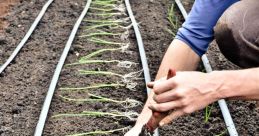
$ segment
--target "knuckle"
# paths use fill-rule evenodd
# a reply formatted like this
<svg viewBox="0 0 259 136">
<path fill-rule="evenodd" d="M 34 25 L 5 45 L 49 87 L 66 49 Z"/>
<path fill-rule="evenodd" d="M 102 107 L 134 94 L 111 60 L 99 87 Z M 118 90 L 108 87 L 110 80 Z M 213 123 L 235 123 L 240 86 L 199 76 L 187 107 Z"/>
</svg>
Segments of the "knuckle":
<svg viewBox="0 0 259 136">
<path fill-rule="evenodd" d="M 182 92 L 180 91 L 176 91 L 175 94 L 176 97 L 181 97 L 182 96 Z"/>
<path fill-rule="evenodd" d="M 189 100 L 185 99 L 181 100 L 181 105 L 184 106 L 188 106 L 189 104 Z"/>
<path fill-rule="evenodd" d="M 188 107 L 187 107 L 183 109 L 184 114 L 191 114 L 192 113 L 192 109 Z"/>
<path fill-rule="evenodd" d="M 153 98 L 154 101 L 158 103 L 158 99 L 159 100 L 157 95 L 154 95 Z"/>
<path fill-rule="evenodd" d="M 154 93 L 158 93 L 159 85 L 155 83 L 153 87 L 153 89 Z"/>
<path fill-rule="evenodd" d="M 166 111 L 166 108 L 164 106 L 158 105 L 157 108 L 158 111 L 162 112 Z"/>
</svg>

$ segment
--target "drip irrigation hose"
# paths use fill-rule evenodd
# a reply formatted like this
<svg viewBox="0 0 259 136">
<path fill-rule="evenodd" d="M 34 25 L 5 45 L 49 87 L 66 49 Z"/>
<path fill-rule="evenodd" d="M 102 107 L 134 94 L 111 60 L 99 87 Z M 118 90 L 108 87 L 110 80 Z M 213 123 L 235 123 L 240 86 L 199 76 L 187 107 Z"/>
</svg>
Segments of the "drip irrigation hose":
<svg viewBox="0 0 259 136">
<path fill-rule="evenodd" d="M 220 107 L 224 120 L 228 130 L 229 135 L 232 136 L 238 136 L 238 134 L 233 121 L 229 110 L 227 106 L 226 100 L 222 99 L 218 101 L 218 103 Z M 206 55 L 204 54 L 202 57 L 202 61 L 207 73 L 213 72 L 212 71 L 212 69 L 208 59 Z M 180 0 L 175 0 L 175 1 L 181 12 L 185 20 L 187 17 L 187 13 Z"/>
<path fill-rule="evenodd" d="M 130 18 L 132 23 L 133 28 L 136 36 L 138 46 L 140 54 L 142 65 L 144 73 L 145 82 L 146 84 L 151 81 L 151 80 L 148 64 L 146 56 L 144 47 L 143 42 L 140 31 L 138 27 L 138 23 L 137 23 L 132 11 L 131 6 L 129 0 L 125 0 L 125 4 Z M 154 132 L 153 136 L 159 136 L 158 130 L 157 128 Z M 146 87 L 147 93 L 148 95 L 151 91 L 152 90 Z"/>
<path fill-rule="evenodd" d="M 8 65 L 12 62 L 19 52 L 23 47 L 30 37 L 34 31 L 40 21 L 44 15 L 48 8 L 54 0 L 49 0 L 43 7 L 39 14 L 36 18 L 35 20 L 28 31 L 24 37 L 18 45 L 10 56 L 7 60 L 0 68 L 0 74 L 5 70 Z"/>
<path fill-rule="evenodd" d="M 80 25 L 89 8 L 92 1 L 93 0 L 88 0 L 85 7 L 80 16 L 75 24 L 67 42 L 62 54 L 56 68 L 50 85 L 44 102 L 39 119 L 35 130 L 34 136 L 41 136 L 43 132 L 44 127 L 48 113 L 52 98 L 61 72 L 63 66 L 69 51 L 77 32 Z"/>
</svg>

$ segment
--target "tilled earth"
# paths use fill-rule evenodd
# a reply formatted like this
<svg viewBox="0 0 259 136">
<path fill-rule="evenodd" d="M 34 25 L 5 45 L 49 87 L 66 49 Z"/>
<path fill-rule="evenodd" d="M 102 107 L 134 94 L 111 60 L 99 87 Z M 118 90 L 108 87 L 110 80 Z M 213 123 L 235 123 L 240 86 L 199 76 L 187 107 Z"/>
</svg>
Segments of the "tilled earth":
<svg viewBox="0 0 259 136">
<path fill-rule="evenodd" d="M 38 27 L 15 60 L 5 71 L 1 76 L 0 83 L 1 92 L 0 93 L 0 135 L 5 136 L 11 136 L 32 135 L 34 131 L 45 96 L 55 67 L 70 33 L 76 20 L 79 16 L 85 2 L 81 0 L 75 0 L 71 1 L 67 0 L 55 0 L 48 10 Z M 41 9 L 44 4 L 45 4 L 46 0 L 23 0 L 11 9 L 6 19 L 10 24 L 1 37 L 0 48 L 1 55 L 0 59 L 0 63 L 3 63 L 8 57 L 25 34 Z"/>
<path fill-rule="evenodd" d="M 32 135 L 34 131 L 47 90 L 56 65 L 65 44 L 75 22 L 82 10 L 85 2 L 80 0 L 55 0 L 47 12 L 39 26 L 16 59 L 6 70 L 1 76 L 0 83 L 1 90 L 0 95 L 0 135 L 6 136 L 25 135 Z M 140 22 L 140 27 L 147 55 L 152 77 L 154 79 L 155 75 L 165 51 L 172 40 L 173 36 L 167 32 L 165 28 L 170 28 L 167 19 L 167 12 L 172 2 L 171 0 L 158 0 L 154 1 L 148 0 L 131 0 L 132 7 L 137 20 Z M 0 64 L 5 61 L 28 29 L 43 5 L 47 1 L 43 0 L 35 0 L 29 1 L 22 1 L 12 8 L 10 14 L 4 18 L 11 24 L 0 37 Z M 227 130 L 219 108 L 215 103 L 209 123 L 204 123 L 204 110 L 192 114 L 178 119 L 168 126 L 161 128 L 160 132 L 162 136 L 166 136 L 177 135 L 181 136 L 198 135 L 217 135 Z M 108 118 L 81 118 L 67 118 L 55 119 L 49 118 L 45 130 L 44 135 L 62 135 L 86 131 L 115 129 L 135 124 L 133 122 L 122 119 L 116 120 Z M 116 66 L 103 64 L 94 65 L 80 66 L 72 68 L 64 67 L 58 87 L 71 86 L 86 86 L 92 83 L 113 83 L 116 78 L 89 76 L 81 76 L 76 73 L 77 69 L 98 70 L 111 70 L 121 74 L 141 70 L 140 64 L 129 69 L 119 69 Z M 256 110 L 255 102 L 233 101 L 229 101 L 229 108 L 231 112 L 237 128 L 240 135 L 248 135 L 255 136 L 259 134 L 258 129 L 259 120 L 258 109 Z M 123 111 L 128 111 L 119 105 L 106 103 L 102 104 L 91 104 L 64 102 L 58 97 L 61 93 L 58 89 L 50 109 L 50 116 L 58 113 L 71 112 L 76 112 L 86 110 L 110 111 L 112 109 Z M 121 88 L 106 89 L 96 90 L 96 93 L 117 99 L 132 98 L 144 102 L 145 98 L 144 81 L 140 80 L 135 92 Z M 75 62 L 78 58 L 78 55 L 84 55 L 101 47 L 81 39 L 76 39 L 68 57 L 66 64 Z M 238 68 L 226 60 L 219 51 L 215 43 L 213 44 L 208 51 L 210 61 L 215 70 L 234 69 Z M 131 44 L 129 50 L 132 54 L 110 53 L 98 56 L 100 58 L 125 59 L 140 63 L 140 62 L 134 35 L 131 29 L 129 39 Z M 86 94 L 81 92 L 73 94 L 74 97 L 82 97 Z M 141 107 L 130 109 L 140 113 Z M 112 135 L 123 135 L 120 132 Z"/>
</svg>

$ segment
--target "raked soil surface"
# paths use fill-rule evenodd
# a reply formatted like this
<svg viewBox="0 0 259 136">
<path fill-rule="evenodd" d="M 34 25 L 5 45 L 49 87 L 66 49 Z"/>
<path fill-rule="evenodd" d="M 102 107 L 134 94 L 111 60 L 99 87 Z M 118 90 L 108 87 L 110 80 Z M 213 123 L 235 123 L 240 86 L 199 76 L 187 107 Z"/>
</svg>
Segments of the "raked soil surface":
<svg viewBox="0 0 259 136">
<path fill-rule="evenodd" d="M 0 77 L 0 136 L 10 136 L 33 135 L 42 105 L 56 65 L 75 22 L 79 16 L 86 2 L 81 0 L 55 0 L 49 9 L 35 32 L 15 60 Z M 93 59 L 101 59 L 106 60 L 111 59 L 132 61 L 138 63 L 130 68 L 120 68 L 114 63 L 89 64 L 72 66 L 65 66 L 62 71 L 55 95 L 52 103 L 44 133 L 44 135 L 57 136 L 99 130 L 109 130 L 133 126 L 135 122 L 125 118 L 95 117 L 73 117 L 51 118 L 51 116 L 61 113 L 79 113 L 83 111 L 91 111 L 112 112 L 116 111 L 125 112 L 140 112 L 143 105 L 132 108 L 118 104 L 106 102 L 102 103 L 91 103 L 67 101 L 61 98 L 60 95 L 71 98 L 88 98 L 89 94 L 85 91 L 79 91 L 67 92 L 61 91 L 61 87 L 83 87 L 103 83 L 115 83 L 122 80 L 118 76 L 80 75 L 78 70 L 109 71 L 115 72 L 122 75 L 132 72 L 136 72 L 141 70 L 140 60 L 134 33 L 132 29 L 129 29 L 129 38 L 123 40 L 115 36 L 111 36 L 105 37 L 105 40 L 110 40 L 114 42 L 130 42 L 129 48 L 123 52 L 106 52 L 97 56 Z M 132 8 L 140 27 L 152 78 L 153 80 L 162 58 L 173 37 L 166 29 L 171 27 L 167 19 L 168 10 L 172 3 L 172 0 L 131 0 Z M 31 24 L 39 12 L 46 0 L 25 0 L 17 3 L 4 18 L 8 22 L 9 26 L 1 33 L 0 42 L 0 64 L 5 61 L 25 34 Z M 161 136 L 167 136 L 216 135 L 226 131 L 226 127 L 217 103 L 215 103 L 208 123 L 204 123 L 204 114 L 205 110 L 198 111 L 190 115 L 179 118 L 169 125 L 159 130 Z M 259 134 L 259 114 L 255 102 L 235 101 L 227 101 L 237 129 L 241 136 L 255 136 Z M 122 87 L 112 87 L 89 90 L 94 94 L 119 100 L 124 100 L 128 98 L 136 100 L 144 103 L 146 98 L 145 87 L 143 79 L 136 79 L 137 86 L 132 90 Z M 106 48 L 101 45 L 89 41 L 89 38 L 79 38 L 91 24 L 84 22 L 81 26 L 66 62 L 68 64 L 78 61 L 81 57 L 99 49 Z M 225 59 L 219 51 L 215 43 L 208 50 L 208 55 L 214 70 L 239 69 Z M 123 131 L 109 134 L 113 136 L 119 136 L 123 135 Z M 96 19 L 95 16 L 87 15 L 84 19 Z M 113 33 L 120 33 L 122 29 L 115 29 Z M 191 3 L 186 1 L 189 10 Z M 127 15 L 122 15 L 121 18 L 127 17 Z M 139 78 L 143 78 L 142 74 Z"/>
<path fill-rule="evenodd" d="M 48 89 L 53 72 L 66 42 L 75 22 L 84 6 L 85 2 L 81 0 L 75 0 L 71 1 L 67 0 L 55 0 L 53 4 L 49 8 L 43 19 L 29 40 L 14 61 L 5 71 L 1 76 L 0 81 L 0 136 L 18 136 L 33 135 L 33 134 L 45 96 Z M 5 19 L 10 24 L 1 35 L 0 44 L 0 63 L 2 64 L 6 60 L 25 34 L 41 9 L 44 4 L 45 4 L 46 0 L 20 0 L 16 5 L 11 8 Z"/>
</svg>

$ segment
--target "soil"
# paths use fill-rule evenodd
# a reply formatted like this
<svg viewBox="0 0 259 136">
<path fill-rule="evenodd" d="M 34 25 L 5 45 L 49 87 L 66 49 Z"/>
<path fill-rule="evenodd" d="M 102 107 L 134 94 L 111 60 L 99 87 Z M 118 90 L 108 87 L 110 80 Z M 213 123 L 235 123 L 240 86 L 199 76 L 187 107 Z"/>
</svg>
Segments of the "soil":
<svg viewBox="0 0 259 136">
<path fill-rule="evenodd" d="M 85 2 L 78 0 L 71 1 L 67 0 L 56 0 L 50 7 L 40 24 L 15 60 L 5 71 L 1 76 L 0 83 L 1 92 L 0 93 L 0 136 L 8 136 L 33 135 L 39 115 L 46 93 L 48 89 L 53 72 L 66 42 L 76 20 L 79 16 Z M 44 4 L 45 4 L 46 0 L 23 0 L 9 10 L 12 11 L 5 18 L 10 24 L 2 35 L 0 45 L 0 53 L 1 51 L 0 63 L 2 63 L 6 60 L 25 34 L 41 9 Z"/>
<path fill-rule="evenodd" d="M 0 86 L 2 89 L 0 93 L 0 136 L 32 135 L 34 131 L 45 96 L 56 65 L 69 35 L 77 18 L 78 18 L 84 6 L 85 2 L 78 0 L 71 1 L 67 0 L 56 0 L 49 9 L 39 26 L 16 59 L 5 71 L 0 80 Z M 142 107 L 126 108 L 118 104 L 105 102 L 88 103 L 67 101 L 61 98 L 60 95 L 71 98 L 89 98 L 87 91 L 78 91 L 68 92 L 60 90 L 63 87 L 82 87 L 100 83 L 115 83 L 121 79 L 115 76 L 85 75 L 79 75 L 78 69 L 98 71 L 102 70 L 112 71 L 123 75 L 131 72 L 135 72 L 141 70 L 140 61 L 134 34 L 131 28 L 129 37 L 126 41 L 114 36 L 103 37 L 107 40 L 119 42 L 125 42 L 130 41 L 130 46 L 126 52 L 115 51 L 113 52 L 106 52 L 93 58 L 107 60 L 111 59 L 124 60 L 140 63 L 129 68 L 118 68 L 115 63 L 90 64 L 73 66 L 65 66 L 62 71 L 56 92 L 52 102 L 48 120 L 45 127 L 44 135 L 64 135 L 99 130 L 108 130 L 121 128 L 134 125 L 134 121 L 130 121 L 126 118 L 94 117 L 73 117 L 51 118 L 54 115 L 61 113 L 79 113 L 86 110 L 91 111 L 96 111 L 111 112 L 114 110 L 124 112 L 133 111 L 140 112 Z M 167 12 L 172 3 L 172 0 L 130 0 L 136 18 L 140 24 L 140 28 L 146 51 L 152 79 L 154 79 L 160 63 L 165 52 L 173 37 L 166 29 L 170 27 L 167 17 Z M 11 12 L 5 18 L 10 24 L 0 38 L 0 63 L 4 62 L 24 35 L 40 10 L 45 1 L 41 0 L 29 1 L 25 0 L 12 7 Z M 226 127 L 218 106 L 215 103 L 208 123 L 204 123 L 204 110 L 192 114 L 178 119 L 171 124 L 160 129 L 160 136 L 170 136 L 174 135 L 178 136 L 201 135 L 216 135 L 225 131 Z M 255 136 L 259 133 L 259 115 L 254 102 L 234 101 L 229 101 L 229 108 L 231 112 L 239 133 L 244 136 L 248 135 Z M 132 90 L 122 87 L 102 88 L 89 90 L 91 93 L 118 100 L 124 100 L 129 98 L 140 101 L 144 104 L 146 97 L 144 81 L 141 79 L 134 81 L 139 84 Z M 87 34 L 93 31 L 83 31 L 91 24 L 84 22 L 81 27 L 77 37 L 67 59 L 66 64 L 77 62 L 83 56 L 102 48 L 109 48 L 115 46 L 104 47 L 101 45 L 90 42 L 88 38 L 79 38 L 80 35 Z M 216 45 L 217 44 L 213 44 L 207 53 L 212 65 L 215 70 L 234 69 L 239 69 L 225 59 L 220 53 Z M 88 15 L 84 19 L 96 19 L 96 16 Z M 111 134 L 112 136 L 123 135 L 122 131 Z M 122 32 L 122 29 L 114 29 L 113 32 Z M 192 5 L 186 0 L 186 5 Z M 118 16 L 118 18 L 123 18 L 126 16 Z M 139 77 L 143 78 L 143 74 Z"/>
<path fill-rule="evenodd" d="M 4 20 L 6 19 L 4 18 L 8 12 L 10 7 L 14 5 L 19 1 L 17 0 L 2 0 L 4 1 L 0 1 L 0 32 L 2 32 L 2 30 L 8 26 L 8 22 Z"/>
</svg>

